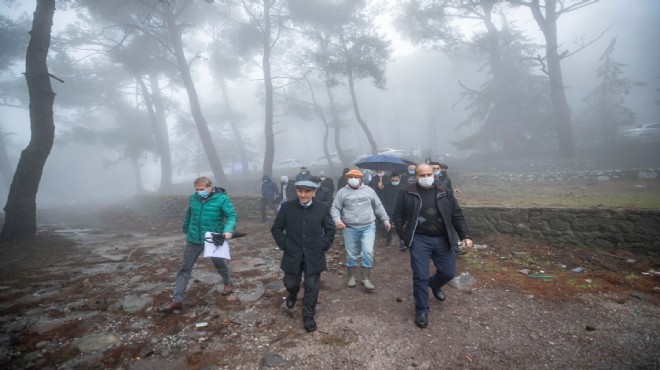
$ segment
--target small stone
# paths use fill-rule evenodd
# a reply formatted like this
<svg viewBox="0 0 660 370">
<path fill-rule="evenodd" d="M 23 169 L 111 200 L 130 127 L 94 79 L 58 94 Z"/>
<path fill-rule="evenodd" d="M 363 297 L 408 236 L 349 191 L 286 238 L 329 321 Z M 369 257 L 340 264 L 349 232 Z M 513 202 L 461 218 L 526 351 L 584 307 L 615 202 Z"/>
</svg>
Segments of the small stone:
<svg viewBox="0 0 660 370">
<path fill-rule="evenodd" d="M 640 292 L 631 292 L 630 295 L 632 297 L 640 300 L 644 300 L 645 298 L 644 294 Z"/>
<path fill-rule="evenodd" d="M 279 354 L 275 353 L 267 353 L 262 359 L 262 364 L 267 367 L 275 367 L 282 363 L 285 360 Z"/>
<path fill-rule="evenodd" d="M 596 329 L 595 327 L 590 325 L 586 325 L 585 328 L 588 331 L 595 331 Z"/>
</svg>

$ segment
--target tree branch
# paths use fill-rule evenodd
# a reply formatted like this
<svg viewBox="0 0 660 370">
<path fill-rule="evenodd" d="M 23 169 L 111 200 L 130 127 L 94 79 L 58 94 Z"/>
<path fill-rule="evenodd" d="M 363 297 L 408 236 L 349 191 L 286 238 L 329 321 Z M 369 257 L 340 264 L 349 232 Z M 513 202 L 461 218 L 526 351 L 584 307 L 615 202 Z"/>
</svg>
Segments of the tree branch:
<svg viewBox="0 0 660 370">
<path fill-rule="evenodd" d="M 592 40 L 586 43 L 584 41 L 583 37 L 581 37 L 580 41 L 575 43 L 580 46 L 579 48 L 572 52 L 570 52 L 567 50 L 563 52 L 560 56 L 560 59 L 564 59 L 575 54 L 580 51 L 586 48 L 597 41 L 602 38 L 609 29 L 613 27 L 616 22 L 604 29 L 599 36 Z"/>
<path fill-rule="evenodd" d="M 48 75 L 52 78 L 60 82 L 61 83 L 65 83 L 65 81 L 57 77 L 50 73 Z"/>
</svg>

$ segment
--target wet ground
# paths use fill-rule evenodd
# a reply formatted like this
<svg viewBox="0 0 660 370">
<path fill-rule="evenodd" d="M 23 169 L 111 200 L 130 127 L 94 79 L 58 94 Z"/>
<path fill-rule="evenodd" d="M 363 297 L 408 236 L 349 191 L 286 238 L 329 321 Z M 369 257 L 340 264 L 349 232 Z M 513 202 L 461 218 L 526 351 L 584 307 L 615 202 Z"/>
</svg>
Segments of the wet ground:
<svg viewBox="0 0 660 370">
<path fill-rule="evenodd" d="M 41 216 L 42 230 L 36 240 L 0 245 L 0 367 L 10 369 L 291 369 L 405 369 L 472 368 L 476 369 L 609 368 L 651 369 L 660 367 L 660 259 L 655 251 L 608 250 L 585 247 L 565 247 L 508 237 L 493 237 L 475 241 L 478 247 L 458 259 L 462 278 L 446 289 L 447 301 L 432 301 L 427 329 L 415 327 L 408 254 L 379 240 L 373 277 L 375 292 L 345 287 L 344 253 L 339 235 L 328 255 L 329 269 L 322 276 L 322 287 L 317 316 L 318 331 L 306 334 L 302 326 L 299 304 L 290 311 L 283 307 L 284 292 L 279 269 L 280 251 L 274 246 L 268 226 L 248 217 L 241 220 L 240 231 L 250 234 L 233 242 L 231 263 L 236 291 L 231 296 L 220 296 L 222 284 L 209 261 L 199 258 L 182 313 L 160 314 L 154 309 L 169 300 L 184 240 L 179 219 L 153 219 L 119 207 L 101 211 L 44 212 Z"/>
</svg>

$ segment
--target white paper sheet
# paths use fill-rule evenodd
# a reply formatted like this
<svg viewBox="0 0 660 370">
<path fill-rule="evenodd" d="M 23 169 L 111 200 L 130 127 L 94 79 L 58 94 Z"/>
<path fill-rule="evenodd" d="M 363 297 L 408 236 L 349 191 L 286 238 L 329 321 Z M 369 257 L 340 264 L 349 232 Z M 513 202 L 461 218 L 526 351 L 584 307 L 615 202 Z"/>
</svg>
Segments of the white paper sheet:
<svg viewBox="0 0 660 370">
<path fill-rule="evenodd" d="M 204 248 L 204 257 L 217 257 L 221 258 L 230 259 L 230 254 L 228 241 L 227 243 L 226 239 L 221 246 L 217 246 L 212 242 L 205 241 Z M 205 239 L 212 239 L 211 232 L 205 232 Z"/>
</svg>

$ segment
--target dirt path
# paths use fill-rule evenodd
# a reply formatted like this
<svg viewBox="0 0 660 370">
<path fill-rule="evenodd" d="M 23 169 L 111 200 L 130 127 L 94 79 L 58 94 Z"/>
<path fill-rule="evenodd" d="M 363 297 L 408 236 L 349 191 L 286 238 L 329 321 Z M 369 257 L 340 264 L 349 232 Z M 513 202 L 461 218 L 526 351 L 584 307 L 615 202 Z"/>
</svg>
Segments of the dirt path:
<svg viewBox="0 0 660 370">
<path fill-rule="evenodd" d="M 595 368 L 660 368 L 660 351 L 659 260 L 656 253 L 557 247 L 503 237 L 477 241 L 481 248 L 459 258 L 460 271 L 468 272 L 476 281 L 464 289 L 447 288 L 446 302 L 432 301 L 428 328 L 421 330 L 414 325 L 409 256 L 378 241 L 374 275 L 375 293 L 345 287 L 344 251 L 337 240 L 329 253 L 329 270 L 323 274 L 316 332 L 309 334 L 302 329 L 299 304 L 292 310 L 283 309 L 284 291 L 278 266 L 280 256 L 265 225 L 247 218 L 239 226 L 250 235 L 234 241 L 232 265 L 236 294 L 223 298 L 218 291 L 222 287 L 208 260 L 196 265 L 183 313 L 163 315 L 153 309 L 169 299 L 179 262 L 183 239 L 177 220 L 166 222 L 143 219 L 127 211 L 114 210 L 103 214 L 45 218 L 50 230 L 31 243 L 3 244 L 0 253 L 0 343 L 0 367 L 11 369 L 71 368 L 76 369 L 215 369 L 299 368 L 304 369 L 407 369 L 470 368 L 488 369 Z"/>
</svg>

